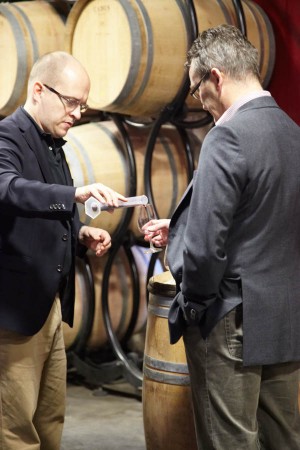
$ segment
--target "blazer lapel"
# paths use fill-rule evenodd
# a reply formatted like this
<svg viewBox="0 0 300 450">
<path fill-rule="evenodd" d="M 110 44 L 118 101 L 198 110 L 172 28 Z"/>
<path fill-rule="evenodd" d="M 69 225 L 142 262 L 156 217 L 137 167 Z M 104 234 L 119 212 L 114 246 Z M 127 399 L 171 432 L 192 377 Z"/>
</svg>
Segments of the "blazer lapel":
<svg viewBox="0 0 300 450">
<path fill-rule="evenodd" d="M 172 215 L 171 221 L 176 217 L 181 210 L 182 205 L 184 204 L 187 198 L 189 199 L 192 193 L 193 187 L 193 181 L 197 172 L 197 170 L 195 170 L 193 174 L 193 178 L 190 182 L 185 191 L 182 197 L 174 211 Z"/>
<path fill-rule="evenodd" d="M 72 186 L 74 185 L 73 178 L 72 178 L 70 170 L 66 160 L 65 154 L 62 148 L 61 150 L 62 160 L 63 168 L 65 175 L 67 183 L 67 185 Z"/>
<path fill-rule="evenodd" d="M 55 183 L 46 155 L 45 147 L 43 146 L 40 138 L 39 138 L 37 130 L 33 127 L 32 131 L 24 133 L 24 137 L 31 149 L 35 154 L 39 164 L 42 173 L 46 183 L 51 184 Z"/>
<path fill-rule="evenodd" d="M 15 113 L 18 119 L 19 127 L 28 145 L 35 155 L 39 164 L 43 176 L 46 183 L 50 184 L 54 184 L 54 179 L 50 168 L 48 162 L 44 146 L 42 144 L 38 131 L 34 125 L 31 121 L 26 115 L 26 114 L 20 107 Z"/>
</svg>

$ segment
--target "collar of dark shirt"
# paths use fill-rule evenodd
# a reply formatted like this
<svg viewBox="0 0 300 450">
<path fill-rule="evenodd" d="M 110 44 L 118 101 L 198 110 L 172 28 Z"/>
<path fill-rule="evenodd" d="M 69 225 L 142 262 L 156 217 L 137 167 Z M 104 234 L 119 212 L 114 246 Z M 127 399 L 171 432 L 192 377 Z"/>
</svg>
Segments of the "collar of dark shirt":
<svg viewBox="0 0 300 450">
<path fill-rule="evenodd" d="M 52 147 L 52 148 L 56 154 L 56 151 L 60 149 L 66 142 L 67 141 L 62 138 L 53 138 L 51 134 L 50 133 L 46 133 L 35 121 L 31 115 L 25 110 L 23 106 L 20 107 L 25 114 L 31 121 L 34 125 L 41 137 L 41 139 L 45 140 L 46 143 L 48 147 Z"/>
<path fill-rule="evenodd" d="M 49 150 L 53 150 L 54 154 L 58 153 L 62 146 L 65 142 L 65 140 L 61 138 L 54 138 L 48 133 L 42 132 L 41 135 L 42 139 L 44 139 L 46 143 L 49 148 Z"/>
</svg>

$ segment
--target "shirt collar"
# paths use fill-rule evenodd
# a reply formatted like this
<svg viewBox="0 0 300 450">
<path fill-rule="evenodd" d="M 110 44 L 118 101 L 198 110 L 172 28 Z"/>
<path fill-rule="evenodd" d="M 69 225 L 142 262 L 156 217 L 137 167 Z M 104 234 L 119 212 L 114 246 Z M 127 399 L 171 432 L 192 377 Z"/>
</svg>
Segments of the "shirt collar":
<svg viewBox="0 0 300 450">
<path fill-rule="evenodd" d="M 258 90 L 260 91 L 255 91 L 242 96 L 227 109 L 220 118 L 216 121 L 215 125 L 221 125 L 231 119 L 237 112 L 239 108 L 248 102 L 254 99 L 265 96 L 271 96 L 270 92 L 265 90 Z"/>
<path fill-rule="evenodd" d="M 46 142 L 48 146 L 54 147 L 57 149 L 61 148 L 66 142 L 67 141 L 62 138 L 53 138 L 51 134 L 50 133 L 46 133 L 37 123 L 33 118 L 25 109 L 22 105 L 21 108 L 24 113 L 30 120 L 34 125 L 41 137 Z"/>
</svg>

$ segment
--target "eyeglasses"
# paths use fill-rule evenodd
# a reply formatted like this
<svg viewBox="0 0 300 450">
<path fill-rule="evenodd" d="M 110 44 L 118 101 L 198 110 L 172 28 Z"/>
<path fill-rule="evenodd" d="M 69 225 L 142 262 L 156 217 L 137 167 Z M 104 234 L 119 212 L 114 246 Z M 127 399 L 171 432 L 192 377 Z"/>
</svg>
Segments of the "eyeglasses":
<svg viewBox="0 0 300 450">
<path fill-rule="evenodd" d="M 81 114 L 82 113 L 86 111 L 89 107 L 87 104 L 80 104 L 79 100 L 76 99 L 71 97 L 67 97 L 63 95 L 58 92 L 53 88 L 45 84 L 43 85 L 50 91 L 57 95 L 62 102 L 66 107 L 72 111 L 76 109 L 79 105 L 80 109 Z"/>
<path fill-rule="evenodd" d="M 202 78 L 200 80 L 194 87 L 190 92 L 190 95 L 194 98 L 198 100 L 200 100 L 199 91 L 200 86 L 202 82 L 209 73 L 210 75 L 210 71 L 208 72 L 206 72 Z"/>
</svg>

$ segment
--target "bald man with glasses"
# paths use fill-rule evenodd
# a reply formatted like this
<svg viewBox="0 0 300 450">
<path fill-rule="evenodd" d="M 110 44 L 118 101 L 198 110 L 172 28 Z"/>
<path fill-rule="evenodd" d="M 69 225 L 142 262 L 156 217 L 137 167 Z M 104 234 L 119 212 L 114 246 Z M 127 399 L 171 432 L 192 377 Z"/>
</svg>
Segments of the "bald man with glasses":
<svg viewBox="0 0 300 450">
<path fill-rule="evenodd" d="M 65 411 L 66 377 L 66 358 L 63 337 L 62 320 L 72 326 L 74 310 L 75 270 L 75 257 L 84 255 L 88 248 L 100 256 L 105 254 L 111 246 L 111 236 L 104 230 L 80 224 L 76 203 L 84 203 L 91 195 L 102 202 L 117 206 L 119 200 L 125 201 L 124 197 L 108 187 L 98 183 L 81 187 L 74 187 L 63 149 L 65 135 L 86 110 L 90 84 L 88 74 L 77 60 L 66 52 L 54 52 L 43 56 L 34 64 L 29 77 L 27 99 L 24 105 L 0 122 L 0 369 L 0 447 L 6 450 L 59 450 Z"/>
</svg>

